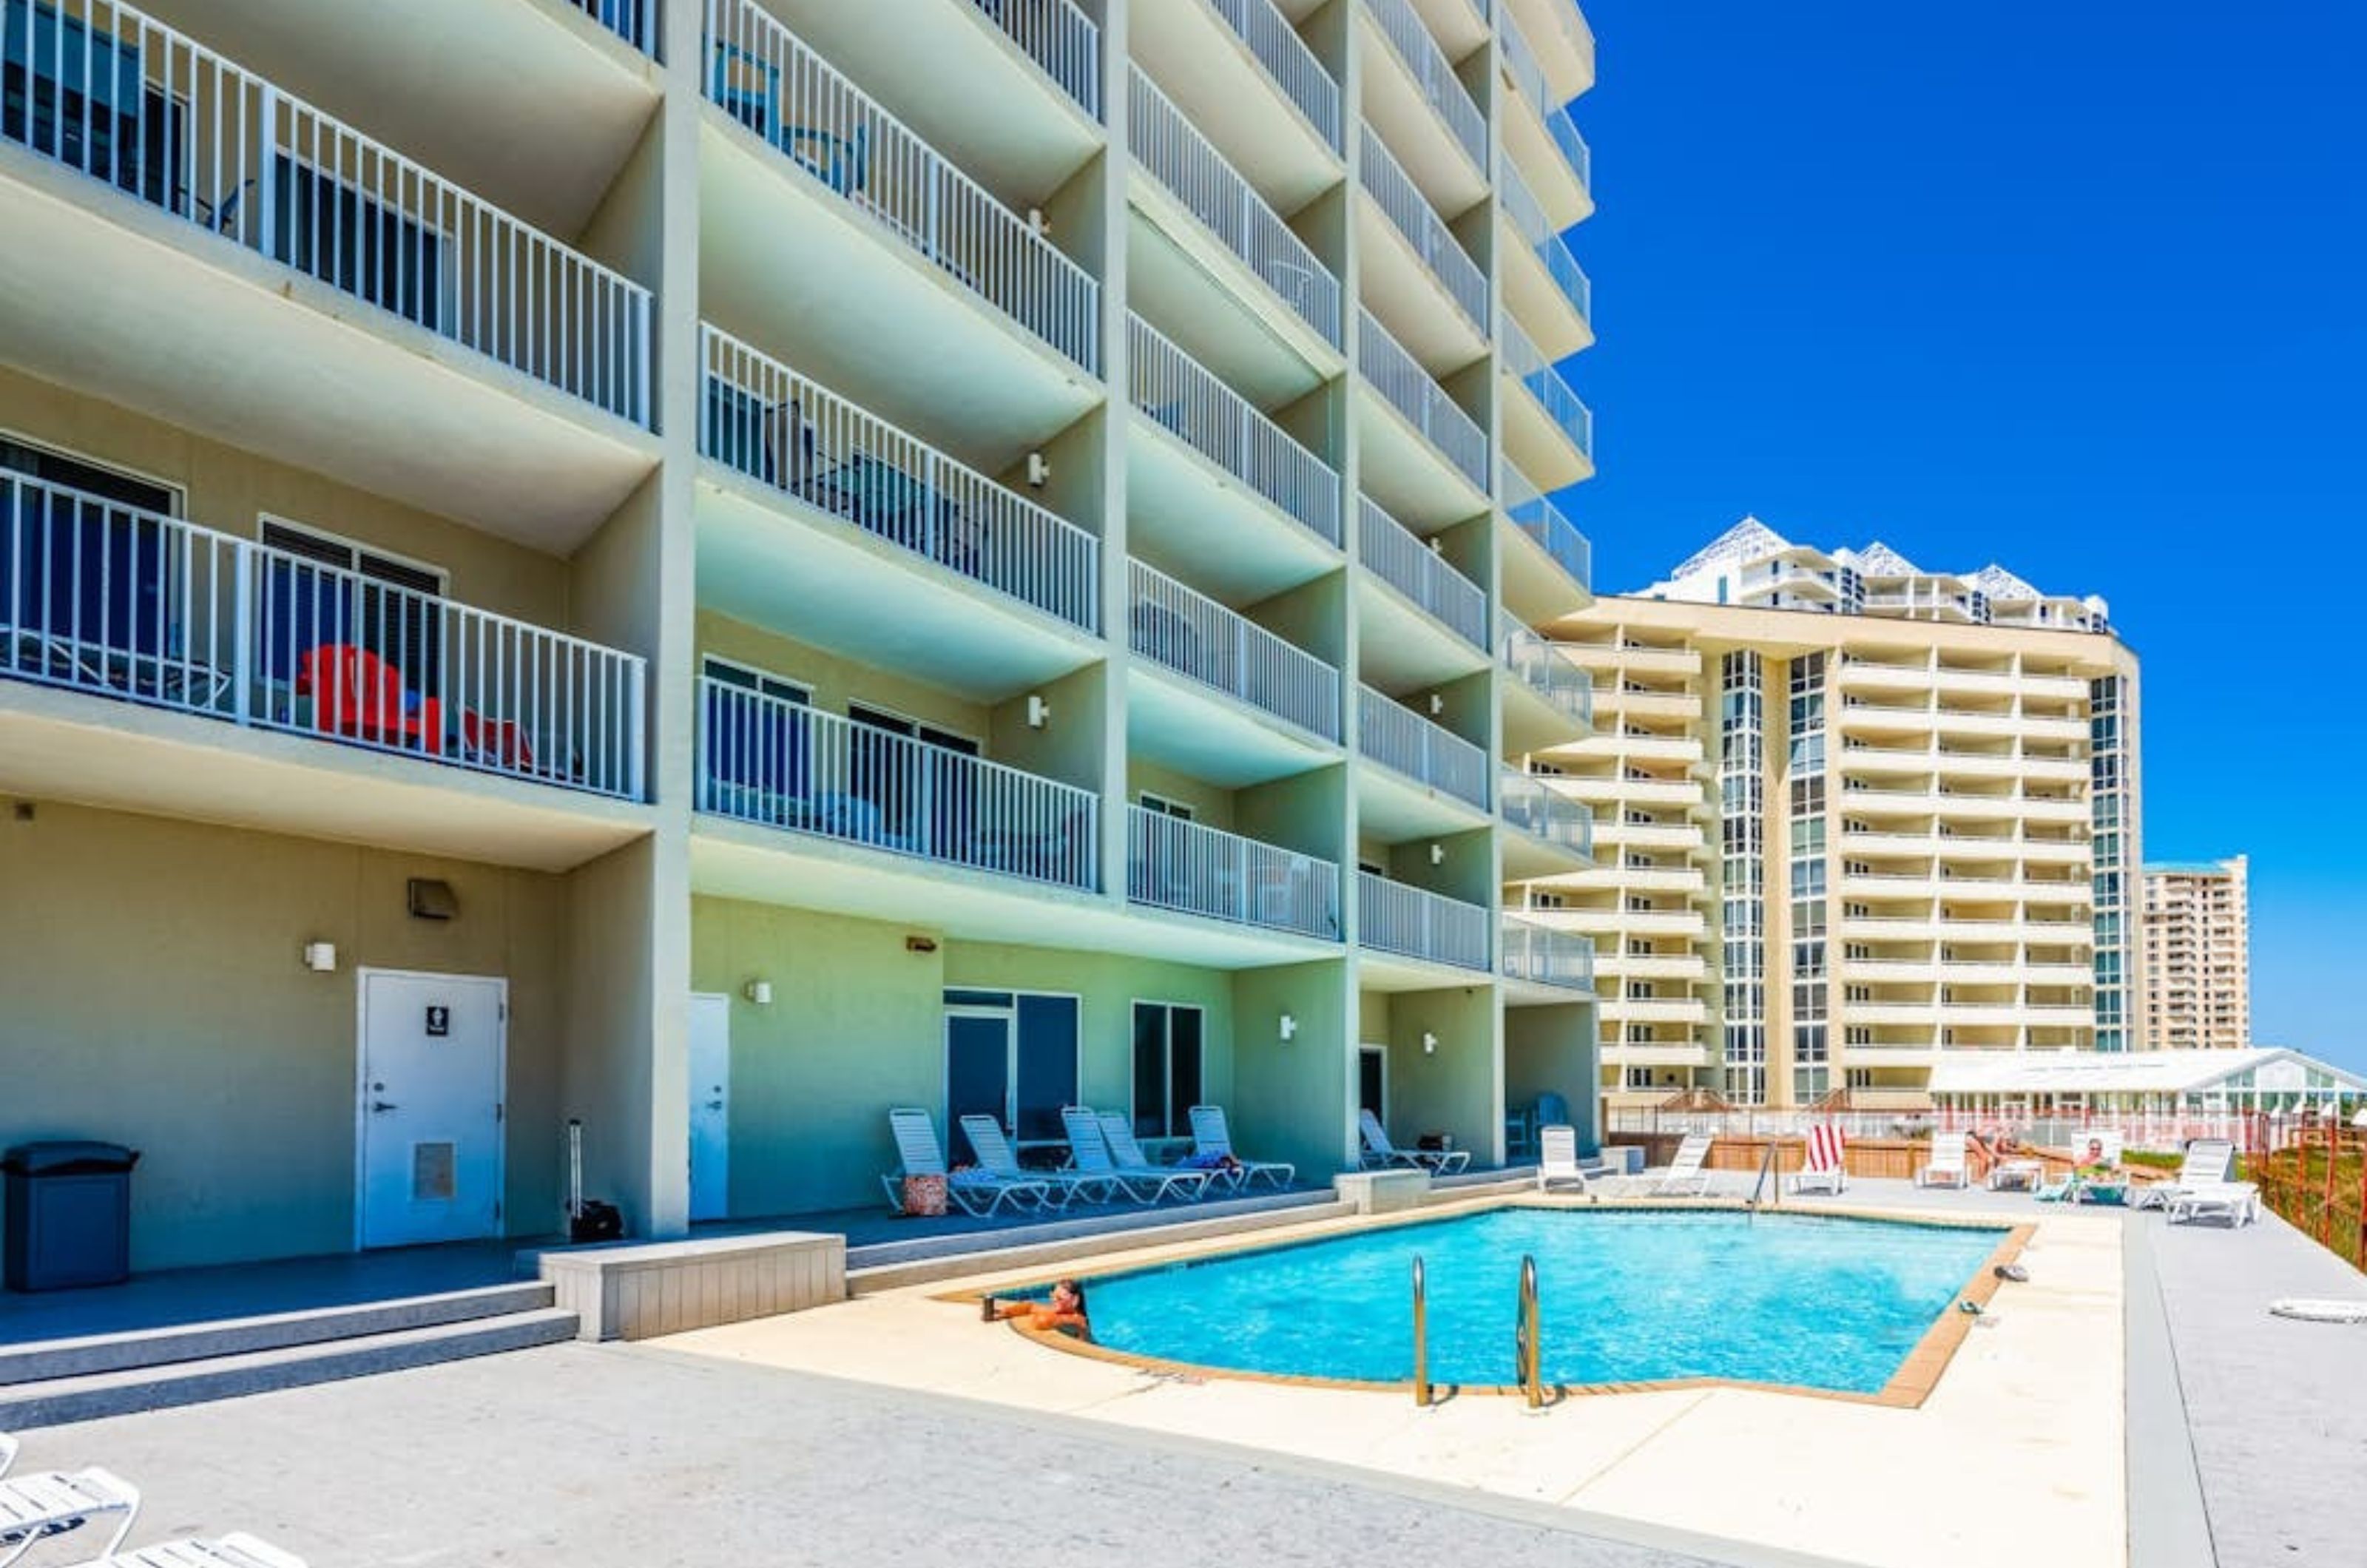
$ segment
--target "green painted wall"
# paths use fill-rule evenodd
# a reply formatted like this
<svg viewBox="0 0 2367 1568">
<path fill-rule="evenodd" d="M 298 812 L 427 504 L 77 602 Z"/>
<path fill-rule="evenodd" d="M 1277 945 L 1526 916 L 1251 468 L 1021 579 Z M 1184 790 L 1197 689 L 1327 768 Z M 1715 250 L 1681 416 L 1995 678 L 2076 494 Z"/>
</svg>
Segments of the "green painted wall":
<svg viewBox="0 0 2367 1568">
<path fill-rule="evenodd" d="M 1599 1138 L 1598 1111 L 1600 1073 L 1595 1007 L 1591 1002 L 1509 1009 L 1505 1010 L 1505 1090 L 1508 1108 L 1532 1106 L 1541 1093 L 1551 1090 L 1568 1100 L 1582 1150 L 1592 1150 Z"/>
<path fill-rule="evenodd" d="M 1240 1021 L 1229 1122 L 1237 1146 L 1253 1157 L 1288 1160 L 1297 1165 L 1299 1179 L 1319 1181 L 1353 1164 L 1353 1037 L 1349 1026 L 1353 1006 L 1345 960 L 1328 960 L 1240 972 L 1232 978 L 1236 1018 Z M 1279 1039 L 1279 1020 L 1285 1011 L 1297 1020 L 1296 1038 L 1286 1043 Z"/>
<path fill-rule="evenodd" d="M 1501 1135 L 1502 1102 L 1498 1092 L 1496 998 L 1492 986 L 1483 983 L 1473 987 L 1399 992 L 1390 998 L 1388 1011 L 1390 1135 L 1399 1145 L 1410 1145 L 1419 1134 L 1451 1133 L 1456 1147 L 1472 1150 L 1474 1163 L 1487 1164 Z M 1437 1038 L 1436 1050 L 1425 1054 L 1421 1042 L 1425 1031 Z"/>
</svg>

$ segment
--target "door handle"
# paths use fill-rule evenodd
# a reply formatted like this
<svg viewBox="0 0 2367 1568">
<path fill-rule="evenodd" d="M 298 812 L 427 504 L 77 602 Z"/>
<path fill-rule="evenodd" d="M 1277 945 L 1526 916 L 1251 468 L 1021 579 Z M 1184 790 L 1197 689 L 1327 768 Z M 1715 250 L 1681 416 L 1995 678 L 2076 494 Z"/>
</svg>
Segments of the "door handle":
<svg viewBox="0 0 2367 1568">
<path fill-rule="evenodd" d="M 392 1111 L 398 1108 L 394 1103 L 382 1100 L 372 1101 L 370 1108 L 373 1113 L 382 1114 Z"/>
<path fill-rule="evenodd" d="M 724 1101 L 720 1100 L 707 1101 L 706 1108 L 709 1110 L 718 1111 L 724 1109 Z"/>
</svg>

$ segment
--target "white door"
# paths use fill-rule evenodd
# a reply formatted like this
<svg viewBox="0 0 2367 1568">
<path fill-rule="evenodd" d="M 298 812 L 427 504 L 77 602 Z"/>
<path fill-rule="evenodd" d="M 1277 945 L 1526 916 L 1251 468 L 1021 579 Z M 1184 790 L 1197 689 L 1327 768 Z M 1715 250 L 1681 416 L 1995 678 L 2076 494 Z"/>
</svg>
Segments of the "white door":
<svg viewBox="0 0 2367 1568">
<path fill-rule="evenodd" d="M 502 1234 L 503 1127 L 506 981 L 495 978 L 364 970 L 359 972 L 359 1245 L 371 1247 L 489 1237 Z"/>
<path fill-rule="evenodd" d="M 689 1104 L 689 1219 L 697 1221 L 726 1218 L 729 1212 L 729 1116 L 730 1066 L 729 996 L 701 994 L 691 997 L 688 1045 Z"/>
</svg>

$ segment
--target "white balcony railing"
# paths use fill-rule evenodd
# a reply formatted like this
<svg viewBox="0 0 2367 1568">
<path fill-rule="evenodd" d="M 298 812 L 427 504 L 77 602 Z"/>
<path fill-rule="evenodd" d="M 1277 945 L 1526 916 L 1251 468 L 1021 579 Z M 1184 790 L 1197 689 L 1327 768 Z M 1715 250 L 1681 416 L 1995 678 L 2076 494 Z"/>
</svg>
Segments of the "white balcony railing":
<svg viewBox="0 0 2367 1568">
<path fill-rule="evenodd" d="M 1370 13 L 1421 93 L 1478 169 L 1486 169 L 1487 119 L 1409 0 L 1366 0 Z"/>
<path fill-rule="evenodd" d="M 701 677 L 696 808 L 706 812 L 948 864 L 1083 889 L 1098 888 L 1099 796 L 1092 792 L 708 677 Z"/>
<path fill-rule="evenodd" d="M 1489 295 L 1486 276 L 1369 125 L 1362 127 L 1361 182 L 1401 236 L 1407 241 L 1474 328 L 1484 335 Z"/>
<path fill-rule="evenodd" d="M 1556 230 L 1541 204 L 1509 159 L 1501 160 L 1498 190 L 1500 208 L 1525 244 L 1529 245 L 1557 287 L 1582 319 L 1591 322 L 1591 281 L 1560 234 Z"/>
<path fill-rule="evenodd" d="M 336 289 L 636 424 L 650 425 L 650 292 L 141 13 L 108 0 L 0 0 L 6 41 L 7 105 L 0 138 L 69 166 Z"/>
<path fill-rule="evenodd" d="M 1340 877 L 1337 863 L 1137 807 L 1128 807 L 1128 897 L 1136 903 L 1245 924 L 1263 926 L 1334 941 L 1340 938 Z"/>
<path fill-rule="evenodd" d="M 1489 909 L 1362 871 L 1358 874 L 1360 946 L 1484 971 L 1489 967 Z"/>
<path fill-rule="evenodd" d="M 701 325 L 705 392 L 700 404 L 700 454 L 959 574 L 1092 633 L 1101 630 L 1099 539 L 722 333 Z"/>
<path fill-rule="evenodd" d="M 1070 97 L 1098 120 L 1101 114 L 1101 61 L 1099 27 L 1073 0 L 972 0 L 978 10 L 1022 49 Z"/>
<path fill-rule="evenodd" d="M 1335 152 L 1342 150 L 1339 85 L 1272 0 L 1204 0 L 1249 48 L 1264 72 Z"/>
<path fill-rule="evenodd" d="M 647 672 L 639 657 L 74 490 L 0 475 L 0 674 L 145 705 L 408 755 L 436 762 L 637 800 L 642 796 Z"/>
<path fill-rule="evenodd" d="M 1591 192 L 1591 151 L 1550 86 L 1548 78 L 1533 48 L 1507 8 L 1500 15 L 1499 28 L 1503 63 L 1520 96 L 1527 102 L 1545 128 L 1548 137 L 1582 187 Z"/>
<path fill-rule="evenodd" d="M 1498 467 L 1503 508 L 1509 519 L 1534 540 L 1580 587 L 1591 587 L 1591 540 L 1509 460 L 1500 460 Z"/>
<path fill-rule="evenodd" d="M 1591 855 L 1592 848 L 1592 814 L 1586 806 L 1533 775 L 1504 768 L 1500 776 L 1500 811 L 1507 824 L 1531 836 Z"/>
<path fill-rule="evenodd" d="M 1301 319 L 1335 348 L 1342 343 L 1341 293 L 1337 278 L 1138 66 L 1130 70 L 1128 131 L 1134 158 Z"/>
<path fill-rule="evenodd" d="M 1413 779 L 1485 809 L 1489 803 L 1487 754 L 1484 750 L 1420 716 L 1370 686 L 1360 686 L 1360 748 L 1365 756 Z"/>
<path fill-rule="evenodd" d="M 1334 667 L 1138 560 L 1128 561 L 1130 646 L 1137 654 L 1331 740 L 1340 737 L 1340 675 Z"/>
<path fill-rule="evenodd" d="M 1555 365 L 1543 354 L 1506 312 L 1499 312 L 1499 327 L 1503 366 L 1546 415 L 1591 461 L 1592 455 L 1592 413 L 1569 386 Z"/>
<path fill-rule="evenodd" d="M 571 0 L 572 4 L 614 33 L 651 57 L 657 56 L 662 0 Z"/>
<path fill-rule="evenodd" d="M 1594 945 L 1589 938 L 1508 915 L 1501 921 L 1501 971 L 1507 977 L 1580 991 L 1591 991 L 1594 983 Z"/>
<path fill-rule="evenodd" d="M 1501 655 L 1504 664 L 1525 686 L 1553 706 L 1580 723 L 1591 723 L 1591 676 L 1551 640 L 1507 618 L 1501 623 Z"/>
<path fill-rule="evenodd" d="M 1090 372 L 1101 369 L 1099 282 L 1050 243 L 1037 226 L 1010 210 L 913 131 L 843 76 L 752 0 L 708 0 L 705 85 L 708 97 L 818 184 L 878 222 L 912 251 L 1002 310 L 1017 324 Z"/>
<path fill-rule="evenodd" d="M 1359 558 L 1365 565 L 1450 629 L 1477 647 L 1486 647 L 1486 597 L 1484 592 L 1370 498 L 1360 498 Z"/>
<path fill-rule="evenodd" d="M 1331 546 L 1341 544 L 1341 481 L 1336 471 L 1288 434 L 1239 393 L 1141 319 L 1128 315 L 1128 369 L 1132 404 L 1143 414 L 1272 502 Z"/>
<path fill-rule="evenodd" d="M 1488 437 L 1478 425 L 1367 310 L 1362 309 L 1358 360 L 1362 375 L 1456 468 L 1484 491 L 1487 484 Z"/>
</svg>

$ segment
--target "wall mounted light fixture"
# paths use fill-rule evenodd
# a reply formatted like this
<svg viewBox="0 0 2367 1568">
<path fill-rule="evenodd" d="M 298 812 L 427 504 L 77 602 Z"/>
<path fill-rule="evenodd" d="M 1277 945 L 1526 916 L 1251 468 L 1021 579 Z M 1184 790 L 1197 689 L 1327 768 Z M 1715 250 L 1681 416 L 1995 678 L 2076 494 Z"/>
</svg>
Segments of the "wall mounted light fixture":
<svg viewBox="0 0 2367 1568">
<path fill-rule="evenodd" d="M 1434 717 L 1443 714 L 1445 705 L 1443 695 L 1433 692 L 1428 696 L 1428 709 L 1431 716 Z"/>
<path fill-rule="evenodd" d="M 742 994 L 749 1002 L 758 1006 L 770 1006 L 773 999 L 773 988 L 769 981 L 762 979 L 752 979 L 743 986 Z"/>
<path fill-rule="evenodd" d="M 1297 1031 L 1297 1021 L 1295 1016 L 1287 1011 L 1280 1014 L 1279 1026 L 1279 1036 L 1282 1041 L 1288 1042 L 1294 1039 Z"/>
<path fill-rule="evenodd" d="M 1433 866 L 1442 865 L 1445 858 L 1445 852 L 1443 845 L 1433 841 L 1429 847 L 1429 854 L 1430 862 Z"/>
<path fill-rule="evenodd" d="M 334 973 L 337 966 L 337 951 L 334 943 L 322 941 L 305 942 L 301 952 L 302 963 L 308 970 L 317 973 Z"/>
<path fill-rule="evenodd" d="M 1039 694 L 1029 694 L 1025 706 L 1026 722 L 1031 728 L 1040 729 L 1048 728 L 1052 712 L 1050 704 Z"/>
<path fill-rule="evenodd" d="M 1426 1031 L 1421 1035 L 1422 1050 L 1426 1055 L 1434 1054 L 1438 1044 L 1438 1037 L 1433 1032 Z"/>
</svg>

